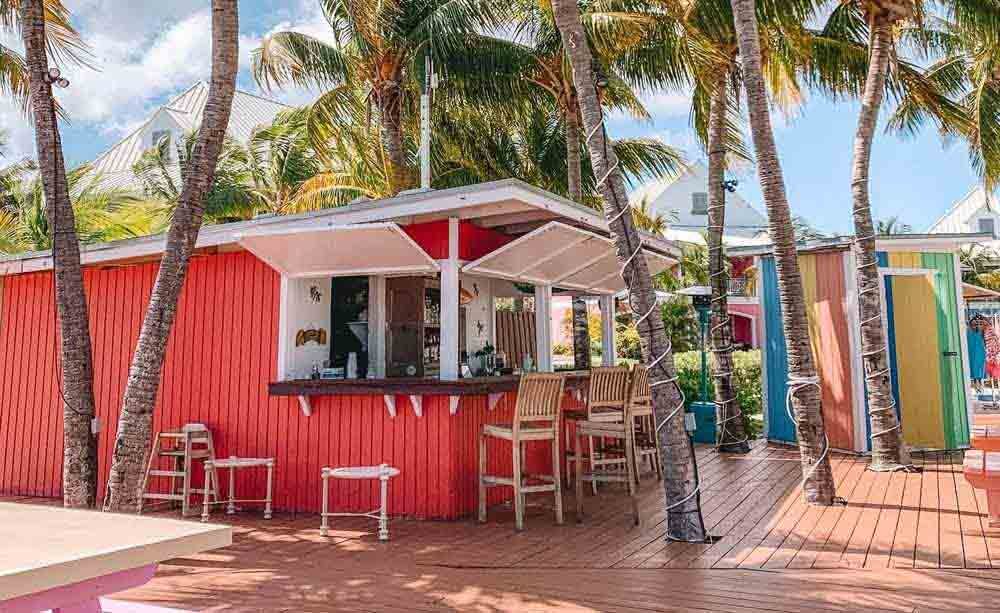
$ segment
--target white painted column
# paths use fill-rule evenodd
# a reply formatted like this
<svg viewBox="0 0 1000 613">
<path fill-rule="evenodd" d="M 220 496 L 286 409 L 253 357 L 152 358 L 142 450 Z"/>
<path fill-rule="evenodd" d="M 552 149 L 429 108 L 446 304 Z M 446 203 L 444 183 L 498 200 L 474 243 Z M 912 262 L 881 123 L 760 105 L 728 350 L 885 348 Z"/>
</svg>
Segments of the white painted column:
<svg viewBox="0 0 1000 613">
<path fill-rule="evenodd" d="M 552 355 L 551 317 L 552 285 L 535 285 L 535 292 L 536 345 L 538 362 L 537 366 L 539 372 L 553 372 Z"/>
<path fill-rule="evenodd" d="M 617 362 L 615 335 L 615 320 L 614 295 L 599 296 L 599 302 L 601 313 L 602 337 L 602 366 L 614 366 Z"/>
<path fill-rule="evenodd" d="M 368 310 L 369 328 L 369 372 L 374 373 L 375 377 L 381 378 L 385 377 L 386 339 L 386 279 L 382 276 L 373 275 L 369 277 L 369 306 Z"/>
<path fill-rule="evenodd" d="M 441 272 L 441 352 L 440 379 L 445 380 L 455 380 L 459 378 L 459 294 L 460 290 L 459 269 L 459 219 L 449 217 L 448 234 L 448 259 L 439 261 Z"/>
</svg>

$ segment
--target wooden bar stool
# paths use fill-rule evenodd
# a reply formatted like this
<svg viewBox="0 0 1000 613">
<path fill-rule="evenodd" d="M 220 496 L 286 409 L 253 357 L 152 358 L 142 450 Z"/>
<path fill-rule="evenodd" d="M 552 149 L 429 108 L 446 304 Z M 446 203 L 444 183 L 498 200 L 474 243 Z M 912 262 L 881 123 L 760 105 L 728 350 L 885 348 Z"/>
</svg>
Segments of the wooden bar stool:
<svg viewBox="0 0 1000 613">
<path fill-rule="evenodd" d="M 588 481 L 593 484 L 599 482 L 625 482 L 632 509 L 634 524 L 639 526 L 640 518 L 636 493 L 637 485 L 634 470 L 635 451 L 634 446 L 634 418 L 631 413 L 629 404 L 626 404 L 623 422 L 606 422 L 582 420 L 577 422 L 574 438 L 574 448 L 576 457 L 580 460 L 575 463 L 575 491 L 577 522 L 583 523 L 583 482 Z M 622 446 L 604 452 L 606 456 L 616 455 L 618 460 L 613 469 L 593 467 L 587 472 L 583 471 L 583 460 L 587 458 L 583 453 L 583 440 L 596 438 L 621 440 Z"/>
<path fill-rule="evenodd" d="M 589 382 L 586 411 L 575 411 L 567 412 L 567 418 L 575 422 L 586 421 L 597 423 L 609 423 L 624 422 L 624 411 L 628 395 L 630 372 L 627 366 L 599 367 L 591 370 Z M 614 453 L 605 453 L 604 442 L 600 437 L 587 437 L 587 454 L 592 472 L 603 466 L 615 466 L 625 461 L 622 455 Z M 567 456 L 567 467 L 568 477 L 573 474 L 572 464 L 578 463 L 578 455 L 568 443 Z M 593 493 L 597 494 L 597 481 L 592 483 Z"/>
<path fill-rule="evenodd" d="M 516 530 L 523 530 L 525 494 L 540 492 L 553 492 L 554 496 L 556 523 L 561 525 L 563 521 L 561 488 L 559 440 L 560 436 L 560 412 L 564 387 L 564 376 L 555 374 L 536 374 L 525 374 L 520 380 L 514 415 L 513 424 L 485 424 L 481 431 L 479 445 L 479 522 L 485 522 L 487 518 L 487 489 L 496 486 L 512 486 Z M 523 475 L 522 456 L 522 444 L 528 441 L 552 441 L 552 475 Z M 513 470 L 510 477 L 487 474 L 487 439 L 491 437 L 511 441 Z"/>
<path fill-rule="evenodd" d="M 651 387 L 650 387 L 647 368 L 643 365 L 637 365 L 632 370 L 632 376 L 629 388 L 628 401 L 634 427 L 634 453 L 635 473 L 637 484 L 640 480 L 642 460 L 647 460 L 651 465 L 651 470 L 656 476 L 658 481 L 662 479 L 662 469 L 659 443 L 656 430 L 655 418 L 653 412 Z"/>
</svg>

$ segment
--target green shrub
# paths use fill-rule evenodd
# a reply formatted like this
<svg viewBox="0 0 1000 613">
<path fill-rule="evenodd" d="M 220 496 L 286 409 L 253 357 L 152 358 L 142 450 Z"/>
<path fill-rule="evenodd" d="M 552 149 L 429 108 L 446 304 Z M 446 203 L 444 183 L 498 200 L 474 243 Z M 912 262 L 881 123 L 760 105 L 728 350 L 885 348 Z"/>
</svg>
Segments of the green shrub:
<svg viewBox="0 0 1000 613">
<path fill-rule="evenodd" d="M 763 424 L 761 354 L 759 350 L 734 352 L 734 382 L 740 407 L 746 416 L 751 438 L 757 437 L 761 432 Z M 688 403 L 699 400 L 700 384 L 701 354 L 697 350 L 674 354 L 678 375 L 678 381 Z M 709 381 L 709 400 L 714 400 L 714 389 L 710 376 Z M 708 362 L 711 368 L 711 357 Z"/>
</svg>

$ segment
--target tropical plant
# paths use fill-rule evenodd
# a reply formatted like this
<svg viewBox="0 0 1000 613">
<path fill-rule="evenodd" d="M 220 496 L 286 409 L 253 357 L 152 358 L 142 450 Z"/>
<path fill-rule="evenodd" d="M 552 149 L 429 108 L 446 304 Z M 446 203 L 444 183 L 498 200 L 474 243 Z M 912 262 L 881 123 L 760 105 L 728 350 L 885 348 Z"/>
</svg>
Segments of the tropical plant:
<svg viewBox="0 0 1000 613">
<path fill-rule="evenodd" d="M 173 211 L 164 251 L 129 371 L 112 458 L 105 509 L 114 511 L 135 510 L 139 498 L 143 474 L 151 440 L 153 416 L 167 344 L 176 314 L 179 298 L 203 220 L 206 196 L 211 192 L 216 166 L 222 151 L 236 85 L 239 27 L 237 0 L 212 0 L 212 74 L 200 130 L 184 175 L 182 189 Z"/>
<path fill-rule="evenodd" d="M 100 178 L 91 176 L 87 167 L 81 167 L 67 173 L 67 183 L 74 213 L 76 234 L 81 243 L 95 243 L 136 237 L 154 233 L 159 230 L 162 218 L 156 203 L 144 201 L 127 191 L 118 189 L 106 189 L 101 186 Z M 2 190 L 4 203 L 0 215 L 0 254 L 52 249 L 53 238 L 47 214 L 43 183 L 40 177 L 29 182 L 24 175 L 33 164 L 22 163 L 6 170 L 0 178 L 0 183 L 11 182 Z"/>
<path fill-rule="evenodd" d="M 854 246 L 859 303 L 862 353 L 872 435 L 872 470 L 895 470 L 911 466 L 904 446 L 891 385 L 882 317 L 881 284 L 877 269 L 876 238 L 880 232 L 873 222 L 870 198 L 870 172 L 872 147 L 879 114 L 888 91 L 900 101 L 889 123 L 890 128 L 913 132 L 926 120 L 933 118 L 943 130 L 968 131 L 965 112 L 947 96 L 956 92 L 959 81 L 951 76 L 955 69 L 933 65 L 926 73 L 902 55 L 905 48 L 912 48 L 925 52 L 935 46 L 938 37 L 926 27 L 931 2 L 923 0 L 843 0 L 834 6 L 823 29 L 813 43 L 813 57 L 807 61 L 807 69 L 815 72 L 814 82 L 836 95 L 851 94 L 860 98 L 861 106 L 854 140 L 851 181 L 855 238 Z M 968 4 L 968 0 L 950 0 L 959 4 Z"/>
<path fill-rule="evenodd" d="M 700 486 L 697 482 L 694 449 L 684 428 L 683 405 L 680 389 L 674 382 L 676 375 L 671 347 L 661 318 L 648 316 L 656 311 L 657 305 L 651 277 L 645 258 L 637 254 L 643 244 L 633 220 L 622 173 L 618 167 L 618 160 L 605 132 L 603 113 L 598 96 L 594 71 L 594 61 L 581 20 L 576 0 L 552 0 L 553 12 L 571 66 L 588 147 L 596 175 L 601 177 L 598 188 L 604 200 L 604 211 L 623 266 L 623 276 L 627 281 L 629 306 L 637 317 L 645 363 L 651 365 L 650 376 L 653 392 L 653 409 L 658 427 L 658 438 L 664 460 L 663 477 L 667 516 L 667 537 L 679 541 L 704 542 L 707 536 L 700 504 Z"/>
<path fill-rule="evenodd" d="M 444 70 L 449 92 L 461 97 L 485 99 L 494 88 L 489 87 L 494 59 L 490 42 L 478 33 L 481 28 L 500 26 L 505 9 L 502 4 L 483 0 L 429 0 L 417 2 L 398 0 L 364 3 L 341 0 L 318 0 L 331 32 L 332 44 L 296 31 L 282 31 L 267 36 L 252 54 L 253 73 L 258 83 L 266 89 L 292 84 L 319 87 L 323 92 L 313 106 L 325 116 L 341 115 L 345 101 L 350 105 L 359 89 L 363 89 L 367 107 L 374 109 L 379 123 L 385 173 L 393 195 L 413 184 L 414 173 L 405 143 L 404 126 L 412 112 L 424 76 L 425 59 L 429 57 Z"/>
<path fill-rule="evenodd" d="M 881 236 L 886 236 L 912 233 L 912 226 L 904 222 L 897 216 L 892 216 L 888 218 L 876 221 L 876 233 Z"/>
<path fill-rule="evenodd" d="M 92 430 L 92 421 L 96 414 L 93 384 L 93 362 L 87 302 L 84 286 L 74 212 L 69 195 L 55 100 L 53 96 L 48 53 L 53 46 L 53 38 L 47 35 L 47 16 L 62 5 L 47 4 L 42 0 L 21 0 L 0 3 L 0 17 L 8 26 L 17 21 L 20 8 L 21 36 L 25 45 L 30 105 L 34 122 L 36 150 L 41 153 L 38 163 L 42 182 L 47 219 L 52 228 L 52 254 L 56 304 L 60 326 L 62 376 L 63 458 L 63 504 L 69 507 L 90 507 L 95 504 L 97 488 L 97 441 Z M 54 24 L 56 34 L 60 29 Z"/>
<path fill-rule="evenodd" d="M 773 242 L 788 362 L 789 393 L 788 397 L 795 420 L 803 473 L 803 488 L 806 500 L 812 503 L 830 505 L 834 503 L 835 487 L 828 453 L 829 445 L 823 421 L 819 382 L 808 340 L 810 336 L 790 210 L 787 199 L 781 166 L 774 140 L 761 57 L 760 37 L 758 33 L 758 13 L 765 23 L 778 18 L 778 13 L 798 10 L 802 13 L 795 18 L 804 22 L 811 8 L 799 2 L 761 3 L 759 12 L 756 0 L 732 0 L 732 9 L 759 177 L 769 219 L 770 236 Z"/>
</svg>

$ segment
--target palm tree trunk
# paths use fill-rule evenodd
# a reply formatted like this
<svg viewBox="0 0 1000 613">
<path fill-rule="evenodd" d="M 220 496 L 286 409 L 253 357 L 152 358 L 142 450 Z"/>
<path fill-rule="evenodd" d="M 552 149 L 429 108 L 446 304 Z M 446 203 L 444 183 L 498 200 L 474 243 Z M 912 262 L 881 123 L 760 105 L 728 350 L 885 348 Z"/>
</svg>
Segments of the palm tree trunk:
<svg viewBox="0 0 1000 613">
<path fill-rule="evenodd" d="M 575 202 L 582 202 L 583 196 L 582 190 L 581 139 L 579 121 L 576 109 L 566 109 L 564 114 L 565 120 L 565 133 L 567 160 L 567 177 L 568 197 Z"/>
<path fill-rule="evenodd" d="M 572 319 L 574 354 L 574 369 L 582 370 L 591 368 L 591 349 L 588 310 L 586 301 L 583 297 L 573 296 L 572 301 Z"/>
<path fill-rule="evenodd" d="M 237 0 L 212 0 L 212 73 L 209 93 L 196 143 L 184 173 L 182 190 L 172 218 L 165 249 L 130 369 L 113 454 L 105 510 L 122 511 L 135 509 L 150 443 L 153 415 L 167 343 L 176 314 L 177 305 L 203 219 L 205 198 L 211 187 L 228 125 L 238 67 L 238 15 Z"/>
<path fill-rule="evenodd" d="M 598 185 L 604 201 L 604 209 L 629 288 L 629 303 L 637 318 L 644 360 L 650 367 L 654 410 L 662 456 L 666 506 L 668 513 L 667 538 L 684 541 L 704 541 L 707 536 L 701 512 L 699 483 L 693 445 L 685 430 L 683 399 L 678 386 L 674 382 L 676 373 L 671 346 L 656 304 L 650 274 L 644 257 L 634 255 L 641 246 L 641 240 L 632 218 L 622 174 L 610 140 L 606 137 L 592 69 L 592 55 L 582 27 L 576 0 L 552 0 L 555 19 L 571 64 L 590 155 L 597 177 L 608 177 Z"/>
<path fill-rule="evenodd" d="M 569 198 L 575 202 L 582 202 L 581 155 L 580 129 L 577 109 L 564 109 L 567 164 L 567 182 Z M 591 368 L 591 353 L 589 323 L 586 301 L 581 297 L 573 297 L 572 302 L 572 317 L 574 360 L 574 368 L 579 370 Z"/>
<path fill-rule="evenodd" d="M 869 174 L 871 150 L 879 111 L 883 98 L 892 42 L 889 22 L 877 16 L 872 26 L 870 59 L 853 150 L 852 182 L 853 216 L 856 239 L 854 249 L 857 268 L 857 283 L 859 290 L 862 353 L 872 434 L 872 470 L 883 471 L 898 469 L 909 463 L 904 457 L 894 398 L 892 393 L 882 318 L 882 301 L 877 259 L 875 231 L 872 218 L 869 194 Z"/>
<path fill-rule="evenodd" d="M 383 146 L 388 163 L 388 178 L 393 196 L 410 186 L 410 172 L 408 168 L 404 146 L 401 109 L 402 93 L 398 85 L 385 86 L 378 94 L 377 101 L 381 126 L 381 137 Z"/>
<path fill-rule="evenodd" d="M 804 495 L 810 503 L 829 505 L 834 502 L 835 490 L 828 454 L 828 442 L 823 421 L 819 381 L 813 361 L 802 283 L 798 265 L 793 226 L 780 163 L 775 145 L 762 73 L 755 0 L 732 0 L 733 10 L 759 176 L 769 219 L 769 226 L 777 267 L 782 319 L 786 340 L 790 397 L 795 420 L 804 477 Z"/>
<path fill-rule="evenodd" d="M 36 145 L 45 198 L 45 212 L 52 235 L 55 294 L 60 325 L 64 447 L 63 482 L 63 504 L 68 507 L 94 507 L 96 500 L 98 462 L 96 437 L 92 431 L 93 420 L 96 414 L 93 387 L 92 349 L 87 301 L 84 287 L 74 213 L 69 195 L 61 142 L 51 85 L 46 82 L 48 67 L 43 0 L 22 0 L 22 35 L 25 44 L 30 85 L 30 99 L 35 126 Z"/>
<path fill-rule="evenodd" d="M 728 275 L 723 240 L 725 226 L 726 198 L 724 186 L 726 162 L 725 135 L 728 98 L 728 74 L 721 70 L 711 97 L 708 130 L 708 226 L 707 239 L 710 283 L 712 292 L 711 337 L 713 357 L 713 373 L 718 430 L 718 449 L 724 452 L 747 453 L 750 449 L 743 414 L 739 405 L 733 380 L 732 331 L 731 319 L 728 312 Z"/>
</svg>

